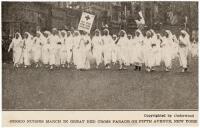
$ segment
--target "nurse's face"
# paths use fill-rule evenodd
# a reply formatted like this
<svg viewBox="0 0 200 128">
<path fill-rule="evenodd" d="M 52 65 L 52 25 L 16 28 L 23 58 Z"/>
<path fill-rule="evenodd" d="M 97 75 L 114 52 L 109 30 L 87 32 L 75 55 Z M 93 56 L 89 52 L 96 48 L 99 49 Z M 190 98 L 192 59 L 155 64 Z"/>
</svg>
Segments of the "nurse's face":
<svg viewBox="0 0 200 128">
<path fill-rule="evenodd" d="M 54 30 L 52 30 L 52 34 L 55 35 L 56 35 L 56 31 Z"/>
<path fill-rule="evenodd" d="M 124 32 L 121 32 L 120 36 L 123 37 L 124 37 Z"/>
<path fill-rule="evenodd" d="M 157 35 L 157 39 L 160 39 L 160 35 Z"/>
<path fill-rule="evenodd" d="M 75 33 L 76 38 L 78 35 L 78 33 Z"/>
<path fill-rule="evenodd" d="M 16 39 L 20 38 L 19 37 L 18 33 L 17 35 L 16 33 Z"/>
<path fill-rule="evenodd" d="M 167 39 L 169 36 L 169 34 L 167 32 L 166 35 Z"/>
<path fill-rule="evenodd" d="M 40 37 L 40 34 L 38 33 L 35 35 L 38 37 Z"/>
<path fill-rule="evenodd" d="M 151 33 L 147 33 L 146 37 L 147 35 L 147 38 L 149 38 L 151 37 Z"/>
<path fill-rule="evenodd" d="M 47 39 L 48 35 L 47 32 L 46 34 L 45 32 L 44 35 Z"/>
<path fill-rule="evenodd" d="M 66 36 L 65 35 L 65 33 L 63 32 L 61 32 L 62 37 Z"/>
<path fill-rule="evenodd" d="M 139 32 L 136 32 L 136 33 L 137 38 L 140 34 Z"/>
<path fill-rule="evenodd" d="M 96 32 L 95 35 L 98 36 L 99 36 L 99 32 Z"/>
<path fill-rule="evenodd" d="M 70 32 L 67 32 L 67 37 L 71 36 L 70 35 Z"/>
<path fill-rule="evenodd" d="M 107 36 L 108 35 L 108 31 L 104 31 L 104 35 Z"/>
<path fill-rule="evenodd" d="M 24 36 L 24 38 L 28 38 L 28 34 L 25 33 Z"/>
</svg>

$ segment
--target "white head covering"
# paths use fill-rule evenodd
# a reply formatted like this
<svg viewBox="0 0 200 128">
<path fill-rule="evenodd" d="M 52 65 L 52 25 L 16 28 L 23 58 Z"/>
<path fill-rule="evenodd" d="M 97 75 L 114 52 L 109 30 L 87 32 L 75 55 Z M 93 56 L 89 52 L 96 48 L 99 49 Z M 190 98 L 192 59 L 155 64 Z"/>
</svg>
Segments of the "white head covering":
<svg viewBox="0 0 200 128">
<path fill-rule="evenodd" d="M 154 34 L 156 34 L 154 30 L 152 29 L 148 30 Z"/>
<path fill-rule="evenodd" d="M 20 36 L 18 38 L 18 40 L 22 40 L 22 37 L 20 33 L 18 32 L 16 32 L 14 37 L 16 40 L 16 35 Z"/>
<path fill-rule="evenodd" d="M 64 37 L 68 36 L 67 35 L 67 31 L 66 30 L 62 30 L 61 32 L 60 30 L 60 33 L 64 33 L 66 35 Z"/>
<path fill-rule="evenodd" d="M 185 35 L 189 35 L 185 30 L 181 30 L 181 34 L 182 33 Z"/>
<path fill-rule="evenodd" d="M 139 37 L 143 37 L 143 35 L 141 31 L 142 30 L 137 29 L 135 32 L 135 33 L 139 33 Z"/>
<path fill-rule="evenodd" d="M 173 36 L 170 30 L 166 30 L 165 32 L 169 35 L 169 38 L 173 38 L 171 37 Z"/>
<path fill-rule="evenodd" d="M 80 33 L 77 29 L 75 32 L 74 30 L 74 35 L 77 34 L 79 34 L 76 36 L 80 36 Z"/>
<path fill-rule="evenodd" d="M 150 30 L 146 32 L 146 38 L 147 36 L 147 35 L 151 35 L 151 31 Z"/>
<path fill-rule="evenodd" d="M 28 32 L 23 33 L 28 35 L 27 39 L 31 39 L 33 36 Z"/>
<path fill-rule="evenodd" d="M 51 35 L 51 32 L 49 31 L 45 31 L 43 32 L 49 36 Z"/>
<path fill-rule="evenodd" d="M 52 28 L 52 31 L 57 31 L 57 28 Z"/>
<path fill-rule="evenodd" d="M 185 35 L 185 39 L 186 37 L 188 41 L 190 39 L 190 35 L 184 30 L 181 30 L 181 34 L 182 33 Z"/>
<path fill-rule="evenodd" d="M 117 38 L 117 35 L 113 34 L 114 35 L 112 36 Z"/>
<path fill-rule="evenodd" d="M 127 37 L 127 34 L 125 30 L 120 30 L 119 34 L 121 35 L 121 33 L 124 33 L 124 37 Z"/>
<path fill-rule="evenodd" d="M 70 31 L 68 31 L 66 32 L 71 34 L 68 36 L 72 36 L 72 32 Z"/>
<path fill-rule="evenodd" d="M 130 34 L 128 34 L 127 37 L 129 37 L 129 35 L 132 39 L 132 35 Z"/>
<path fill-rule="evenodd" d="M 101 33 L 99 29 L 97 29 L 94 31 L 96 32 L 94 33 L 99 32 L 100 37 L 101 35 Z"/>
<path fill-rule="evenodd" d="M 108 29 L 104 29 L 103 31 L 105 31 L 103 32 L 107 31 L 109 36 L 110 33 Z"/>
<path fill-rule="evenodd" d="M 36 34 L 40 34 L 40 37 L 39 38 L 43 41 L 45 39 L 46 39 L 43 34 L 39 31 L 36 31 Z"/>
</svg>

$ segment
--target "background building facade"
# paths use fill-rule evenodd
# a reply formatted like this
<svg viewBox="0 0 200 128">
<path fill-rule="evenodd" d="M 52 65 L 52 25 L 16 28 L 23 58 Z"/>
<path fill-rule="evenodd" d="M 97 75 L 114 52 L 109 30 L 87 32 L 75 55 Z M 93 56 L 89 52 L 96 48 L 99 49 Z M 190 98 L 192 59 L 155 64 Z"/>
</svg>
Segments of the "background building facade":
<svg viewBox="0 0 200 128">
<path fill-rule="evenodd" d="M 49 30 L 53 27 L 60 29 L 64 28 L 69 29 L 72 27 L 75 29 L 77 28 L 82 12 L 87 12 L 95 15 L 95 19 L 94 21 L 92 30 L 100 28 L 106 24 L 108 25 L 112 33 L 116 33 L 121 29 L 125 29 L 129 33 L 134 31 L 137 27 L 135 21 L 135 9 L 140 5 L 146 23 L 146 27 L 149 28 L 160 29 L 159 25 L 167 28 L 171 27 L 171 29 L 184 26 L 185 19 L 186 16 L 188 20 L 188 27 L 191 29 L 197 29 L 198 25 L 198 2 L 136 2 L 131 2 L 2 2 L 2 33 L 3 37 L 8 37 L 10 34 L 11 36 L 17 31 L 22 33 L 28 31 L 34 34 L 36 30 Z"/>
</svg>

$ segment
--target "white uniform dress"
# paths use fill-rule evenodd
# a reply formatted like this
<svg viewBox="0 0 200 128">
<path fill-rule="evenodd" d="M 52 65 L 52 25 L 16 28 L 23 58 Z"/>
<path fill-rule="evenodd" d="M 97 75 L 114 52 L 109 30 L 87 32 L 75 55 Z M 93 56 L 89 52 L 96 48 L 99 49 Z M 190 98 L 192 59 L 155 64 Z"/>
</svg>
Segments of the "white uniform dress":
<svg viewBox="0 0 200 128">
<path fill-rule="evenodd" d="M 66 40 L 67 36 L 66 38 L 66 34 L 65 32 L 65 36 L 60 38 L 61 42 L 60 55 L 61 63 L 62 65 L 66 64 L 67 60 L 67 47 Z"/>
<path fill-rule="evenodd" d="M 163 37 L 162 50 L 162 60 L 164 63 L 166 68 L 171 68 L 172 64 L 173 52 L 172 53 L 173 50 L 172 45 L 173 41 L 172 38 L 168 37 L 169 38 Z"/>
<path fill-rule="evenodd" d="M 50 65 L 58 65 L 60 62 L 60 58 L 55 59 L 57 58 L 55 57 L 58 57 L 59 53 L 58 55 L 58 46 L 57 45 L 59 44 L 57 44 L 60 40 L 58 36 L 56 35 L 50 35 L 49 38 L 50 45 L 49 50 L 49 54 L 50 52 L 49 56 L 50 60 L 49 61 Z"/>
<path fill-rule="evenodd" d="M 127 56 L 128 52 L 128 48 L 127 50 L 128 42 L 128 37 L 127 39 L 126 34 L 124 37 L 120 37 L 120 38 L 117 44 L 118 46 L 119 51 L 118 49 L 119 58 L 119 62 L 122 64 L 123 63 L 126 65 L 128 65 L 128 56 L 127 58 L 128 54 Z"/>
<path fill-rule="evenodd" d="M 62 52 L 60 52 L 62 45 L 60 36 L 55 36 L 56 39 L 54 40 L 58 43 L 55 44 L 55 65 L 58 66 L 61 64 L 61 57 L 60 53 Z"/>
<path fill-rule="evenodd" d="M 41 36 L 42 36 L 40 33 L 40 37 L 35 37 L 33 41 L 32 49 L 33 53 L 33 59 L 35 63 L 37 63 L 41 60 L 42 54 L 42 46 L 43 40 Z"/>
<path fill-rule="evenodd" d="M 80 33 L 79 35 L 79 31 L 78 33 L 77 31 L 78 35 L 73 37 L 73 61 L 74 65 L 76 65 L 77 67 L 78 63 L 79 51 L 79 46 L 81 38 Z"/>
<path fill-rule="evenodd" d="M 77 63 L 76 61 L 77 65 L 77 69 L 85 69 L 86 55 L 86 44 L 85 46 L 86 40 L 85 41 L 84 36 L 81 36 L 80 39 L 79 45 L 76 52 L 78 53 L 76 53 L 77 55 Z"/>
<path fill-rule="evenodd" d="M 97 66 L 99 66 L 99 65 L 102 61 L 102 56 L 103 44 L 102 37 L 100 36 L 94 36 L 92 39 L 93 51 L 93 55 L 96 61 Z"/>
<path fill-rule="evenodd" d="M 152 47 L 153 41 L 153 39 L 151 38 L 147 38 L 147 36 L 144 40 L 144 58 L 145 66 L 150 68 L 154 66 L 155 58 L 153 52 L 154 54 L 154 48 Z"/>
<path fill-rule="evenodd" d="M 193 43 L 192 45 L 191 43 L 191 51 L 192 57 L 197 57 L 198 55 L 198 47 L 197 43 Z"/>
<path fill-rule="evenodd" d="M 118 56 L 118 47 L 116 43 L 115 45 L 116 40 L 113 40 L 111 52 L 111 58 L 113 63 L 117 63 L 119 57 Z"/>
<path fill-rule="evenodd" d="M 172 55 L 172 59 L 176 59 L 174 58 L 178 57 L 178 50 L 179 44 L 178 46 L 178 41 L 175 35 L 174 34 L 172 40 L 173 38 L 172 50 L 173 48 L 172 52 L 173 50 Z"/>
<path fill-rule="evenodd" d="M 18 64 L 22 64 L 23 62 L 23 55 L 22 50 L 23 44 L 21 35 L 18 33 L 14 34 L 16 35 L 16 34 L 20 37 L 16 38 L 16 37 L 12 39 L 12 41 L 9 47 L 10 50 L 12 47 L 13 51 L 13 59 L 14 65 Z"/>
<path fill-rule="evenodd" d="M 47 38 L 45 38 L 43 43 L 42 50 L 42 60 L 43 64 L 47 65 L 48 63 L 49 65 L 50 59 L 50 44 L 49 39 L 50 33 Z"/>
<path fill-rule="evenodd" d="M 65 40 L 66 46 L 65 44 L 67 51 L 67 63 L 71 63 L 72 59 L 72 54 L 73 42 L 73 38 L 71 34 L 67 37 L 66 38 L 66 42 Z"/>
<path fill-rule="evenodd" d="M 32 36 L 31 37 L 30 33 L 26 32 L 25 33 L 29 36 L 23 40 L 24 42 L 24 46 L 25 44 L 24 49 L 23 55 L 24 59 L 24 65 L 28 66 L 31 65 L 31 51 L 33 43 Z"/>
<path fill-rule="evenodd" d="M 102 37 L 103 41 L 103 48 L 104 62 L 105 66 L 106 65 L 110 63 L 111 63 L 111 58 L 112 46 L 114 42 L 113 41 L 112 37 L 109 35 L 105 36 L 105 35 Z"/>
<path fill-rule="evenodd" d="M 133 49 L 131 47 L 133 46 L 133 42 L 134 43 L 132 38 L 130 39 L 127 40 L 127 44 L 126 48 L 127 46 L 126 50 L 127 48 L 126 57 L 126 64 L 128 65 L 132 64 L 132 55 L 131 54 Z"/>
<path fill-rule="evenodd" d="M 141 32 L 142 31 L 138 31 L 141 33 L 139 35 L 134 37 L 132 46 L 131 57 L 131 62 L 136 65 L 139 66 L 143 65 L 141 64 L 144 63 L 144 47 L 143 49 L 144 45 L 143 46 L 144 42 L 144 37 Z"/>
<path fill-rule="evenodd" d="M 85 53 L 82 54 L 85 54 L 86 57 L 85 64 L 84 68 L 86 69 L 90 69 L 90 62 L 93 58 L 91 49 L 92 45 L 92 43 L 91 39 L 89 35 L 85 35 L 84 37 L 85 47 Z"/>
<path fill-rule="evenodd" d="M 160 66 L 161 61 L 162 57 L 161 49 L 160 44 L 161 46 L 161 39 L 156 38 L 155 41 L 155 45 L 157 45 L 153 48 L 155 48 L 154 52 L 155 51 L 154 53 L 155 57 L 155 61 L 154 66 Z"/>
<path fill-rule="evenodd" d="M 179 44 L 179 56 L 180 66 L 184 67 L 182 68 L 187 68 L 187 63 L 188 65 L 187 59 L 190 46 L 189 34 L 188 36 L 186 33 L 185 37 L 181 36 L 179 38 L 180 43 Z"/>
</svg>

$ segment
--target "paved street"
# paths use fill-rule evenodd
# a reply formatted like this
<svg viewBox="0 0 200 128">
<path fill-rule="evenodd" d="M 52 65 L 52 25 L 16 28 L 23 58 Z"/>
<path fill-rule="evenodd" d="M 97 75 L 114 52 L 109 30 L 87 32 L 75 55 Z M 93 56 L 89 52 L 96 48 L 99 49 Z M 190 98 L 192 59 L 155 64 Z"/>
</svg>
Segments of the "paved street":
<svg viewBox="0 0 200 128">
<path fill-rule="evenodd" d="M 26 69 L 21 68 L 17 69 L 13 69 L 12 64 L 3 64 L 3 110 L 22 109 L 77 109 L 130 109 L 198 109 L 198 59 L 192 59 L 188 73 L 180 73 L 181 69 L 177 67 L 178 65 L 177 60 L 173 62 L 173 68 L 171 72 L 164 72 L 162 68 L 158 68 L 157 71 L 150 73 L 144 71 L 138 72 L 131 69 L 122 71 L 116 70 L 99 70 L 79 71 L 72 69 L 58 69 L 51 71 L 44 68 L 36 69 L 32 68 Z"/>
</svg>

